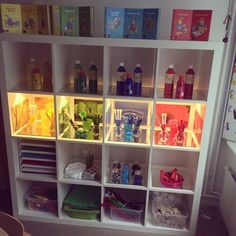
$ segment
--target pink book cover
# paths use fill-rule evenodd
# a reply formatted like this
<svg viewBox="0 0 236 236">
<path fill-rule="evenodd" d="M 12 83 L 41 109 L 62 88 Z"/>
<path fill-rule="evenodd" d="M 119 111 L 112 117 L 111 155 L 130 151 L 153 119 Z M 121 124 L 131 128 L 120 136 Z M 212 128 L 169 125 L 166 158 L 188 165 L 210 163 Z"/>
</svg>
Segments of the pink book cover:
<svg viewBox="0 0 236 236">
<path fill-rule="evenodd" d="M 191 38 L 191 26 L 193 10 L 175 9 L 173 11 L 172 22 L 171 39 L 174 40 L 190 40 Z"/>
<path fill-rule="evenodd" d="M 212 13 L 212 10 L 194 10 L 193 12 L 192 23 L 192 27 L 191 34 L 192 40 L 201 41 L 208 41 L 210 29 Z"/>
</svg>

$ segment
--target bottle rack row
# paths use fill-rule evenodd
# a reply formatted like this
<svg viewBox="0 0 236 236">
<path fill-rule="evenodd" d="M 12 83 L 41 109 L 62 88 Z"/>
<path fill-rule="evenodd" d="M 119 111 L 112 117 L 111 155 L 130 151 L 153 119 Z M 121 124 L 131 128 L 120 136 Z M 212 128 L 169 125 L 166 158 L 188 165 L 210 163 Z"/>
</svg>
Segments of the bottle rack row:
<svg viewBox="0 0 236 236">
<path fill-rule="evenodd" d="M 59 96 L 27 93 L 18 93 L 8 92 L 8 99 L 9 113 L 11 128 L 11 135 L 17 137 L 24 137 L 61 140 L 91 143 L 119 145 L 125 146 L 156 147 L 180 149 L 185 149 L 199 151 L 201 143 L 201 139 L 206 108 L 205 102 L 196 103 L 188 102 L 182 99 L 177 102 L 171 101 L 147 100 L 121 99 L 97 97 L 98 98 L 86 97 Z"/>
<path fill-rule="evenodd" d="M 98 69 L 97 83 L 98 85 L 97 94 L 89 94 L 89 96 L 95 96 L 99 95 L 112 96 L 116 95 L 117 70 L 120 62 L 124 62 L 126 71 L 132 74 L 137 63 L 141 64 L 142 72 L 142 93 L 140 97 L 145 98 L 164 97 L 164 92 L 165 74 L 169 64 L 173 64 L 177 76 L 185 74 L 188 66 L 192 64 L 196 73 L 194 83 L 193 100 L 201 100 L 206 101 L 210 78 L 212 64 L 204 61 L 212 61 L 214 50 L 211 46 L 207 51 L 204 46 L 202 49 L 196 48 L 194 43 L 190 42 L 189 49 L 183 49 L 182 45 L 177 44 L 177 48 L 169 49 L 165 48 L 164 42 L 160 42 L 151 48 L 148 43 L 133 45 L 125 44 L 130 40 L 118 41 L 116 46 L 110 46 L 111 39 L 107 39 L 104 44 L 94 46 L 93 41 L 88 40 L 88 45 L 83 45 L 85 42 L 80 45 L 74 44 L 65 44 L 61 43 L 57 44 L 34 42 L 36 43 L 18 42 L 3 42 L 3 51 L 5 59 L 5 66 L 6 86 L 7 90 L 34 91 L 28 70 L 28 66 L 31 58 L 34 58 L 39 68 L 43 68 L 44 63 L 47 62 L 52 65 L 52 73 L 51 82 L 52 86 L 45 86 L 39 92 L 52 92 L 75 95 L 73 70 L 76 60 L 80 60 L 83 69 L 87 77 L 90 64 L 93 61 Z M 13 71 L 10 65 L 15 65 Z M 176 78 L 174 83 L 176 84 Z"/>
</svg>

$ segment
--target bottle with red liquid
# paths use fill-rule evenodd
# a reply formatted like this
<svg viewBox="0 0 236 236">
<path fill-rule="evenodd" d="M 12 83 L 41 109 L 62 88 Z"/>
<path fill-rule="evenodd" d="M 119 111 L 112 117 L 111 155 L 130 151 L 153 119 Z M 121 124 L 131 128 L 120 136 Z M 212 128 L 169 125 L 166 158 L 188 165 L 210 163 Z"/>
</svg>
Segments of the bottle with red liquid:
<svg viewBox="0 0 236 236">
<path fill-rule="evenodd" d="M 194 81 L 195 73 L 192 65 L 189 65 L 189 67 L 187 71 L 186 70 L 185 83 L 184 98 L 187 99 L 192 99 L 193 89 Z"/>
<path fill-rule="evenodd" d="M 184 98 L 185 86 L 184 76 L 182 75 L 180 75 L 178 81 L 177 80 L 176 91 L 176 98 L 181 99 L 183 99 Z"/>
<path fill-rule="evenodd" d="M 173 65 L 169 65 L 168 70 L 167 68 L 165 79 L 164 94 L 164 98 L 173 98 L 174 82 L 175 74 L 174 67 Z"/>
</svg>

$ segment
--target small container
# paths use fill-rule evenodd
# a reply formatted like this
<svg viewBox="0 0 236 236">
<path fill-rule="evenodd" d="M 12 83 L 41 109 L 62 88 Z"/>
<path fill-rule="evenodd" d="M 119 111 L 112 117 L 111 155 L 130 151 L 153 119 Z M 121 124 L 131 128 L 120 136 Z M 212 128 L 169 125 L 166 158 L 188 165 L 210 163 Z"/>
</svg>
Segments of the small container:
<svg viewBox="0 0 236 236">
<path fill-rule="evenodd" d="M 187 99 L 192 99 L 193 91 L 194 81 L 195 73 L 192 65 L 189 65 L 189 67 L 187 71 L 186 70 L 185 81 L 185 85 L 184 98 Z"/>
<path fill-rule="evenodd" d="M 134 71 L 134 76 L 133 91 L 133 96 L 141 96 L 142 92 L 142 72 L 143 72 L 141 68 L 141 64 L 137 63 Z"/>
<path fill-rule="evenodd" d="M 56 188 L 51 188 L 43 186 L 38 186 L 30 189 L 28 193 L 27 193 L 25 197 L 27 205 L 27 207 L 31 210 L 35 210 L 39 211 L 50 212 L 56 214 L 57 212 L 57 192 Z"/>
<path fill-rule="evenodd" d="M 127 96 L 132 96 L 133 94 L 133 82 L 131 73 L 129 73 L 128 72 L 127 77 L 124 83 L 124 95 Z"/>
<path fill-rule="evenodd" d="M 174 83 L 175 75 L 174 67 L 173 65 L 169 65 L 169 66 L 166 72 L 165 77 L 164 94 L 164 98 L 173 98 Z"/>
<path fill-rule="evenodd" d="M 97 74 L 97 68 L 94 62 L 91 62 L 91 64 L 89 68 L 89 93 L 92 94 L 97 94 L 98 81 Z"/>
<path fill-rule="evenodd" d="M 79 219 L 93 220 L 98 219 L 98 217 L 100 213 L 100 211 L 98 210 L 87 210 L 75 209 L 68 207 L 70 206 L 65 205 L 64 204 L 63 209 L 67 214 L 69 216 L 72 218 Z"/>
<path fill-rule="evenodd" d="M 141 223 L 142 216 L 143 210 L 144 209 L 138 210 L 130 209 L 126 208 L 110 207 L 110 217 L 112 220 L 125 221 L 133 223 Z"/>
</svg>

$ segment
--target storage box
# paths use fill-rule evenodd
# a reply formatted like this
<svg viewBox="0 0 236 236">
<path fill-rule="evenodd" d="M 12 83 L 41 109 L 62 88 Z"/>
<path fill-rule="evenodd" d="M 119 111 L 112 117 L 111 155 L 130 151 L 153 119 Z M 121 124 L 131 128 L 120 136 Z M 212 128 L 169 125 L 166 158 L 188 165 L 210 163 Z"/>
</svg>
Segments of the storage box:
<svg viewBox="0 0 236 236">
<path fill-rule="evenodd" d="M 181 229 L 185 227 L 187 218 L 188 218 L 187 208 L 185 204 L 177 201 L 176 203 L 174 202 L 165 201 L 157 200 L 153 200 L 152 208 L 153 222 L 154 225 Z"/>
<path fill-rule="evenodd" d="M 29 190 L 25 197 L 26 199 L 27 207 L 31 210 L 36 210 L 48 212 L 57 213 L 57 193 L 56 188 L 42 187 L 34 187 Z"/>
<path fill-rule="evenodd" d="M 98 210 L 85 210 L 73 209 L 68 206 L 64 205 L 63 210 L 64 208 L 64 210 L 71 218 L 82 219 L 90 220 L 97 219 L 99 214 L 100 214 L 100 211 Z"/>
<path fill-rule="evenodd" d="M 110 218 L 113 220 L 125 221 L 133 223 L 141 223 L 142 216 L 143 210 L 144 209 L 138 210 L 130 209 L 126 208 L 122 208 L 112 207 L 110 209 Z"/>
</svg>

